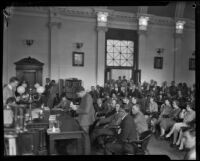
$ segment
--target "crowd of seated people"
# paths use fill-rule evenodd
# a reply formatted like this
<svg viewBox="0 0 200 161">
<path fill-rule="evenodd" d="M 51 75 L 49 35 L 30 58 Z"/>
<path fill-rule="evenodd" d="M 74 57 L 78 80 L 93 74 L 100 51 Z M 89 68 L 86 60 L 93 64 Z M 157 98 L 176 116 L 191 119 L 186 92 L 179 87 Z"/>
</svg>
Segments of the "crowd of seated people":
<svg viewBox="0 0 200 161">
<path fill-rule="evenodd" d="M 195 84 L 190 89 L 186 83 L 180 83 L 176 86 L 174 81 L 172 81 L 170 86 L 167 85 L 167 82 L 163 82 L 162 86 L 158 86 L 156 81 L 152 80 L 151 79 L 150 83 L 145 82 L 141 85 L 142 84 L 134 84 L 132 80 L 128 81 L 124 79 L 119 78 L 118 80 L 112 80 L 106 83 L 104 87 L 98 87 L 97 91 L 93 85 L 90 93 L 94 100 L 94 105 L 96 113 L 97 124 L 93 126 L 92 141 L 96 137 L 100 140 L 100 144 L 105 148 L 104 142 L 96 136 L 112 135 L 116 135 L 116 129 L 108 128 L 110 126 L 110 122 L 115 122 L 116 125 L 120 125 L 120 121 L 116 119 L 113 119 L 116 114 L 115 113 L 119 113 L 119 111 L 124 111 L 130 115 L 133 119 L 135 123 L 136 133 L 137 139 L 141 134 L 141 133 L 150 129 L 154 134 L 154 132 L 159 133 L 161 139 L 166 139 L 173 135 L 171 146 L 176 147 L 180 150 L 184 150 L 184 144 L 185 140 L 182 135 L 183 135 L 183 127 L 189 127 L 194 128 L 195 124 Z M 110 117 L 106 115 L 109 108 L 115 111 Z M 108 124 L 102 124 L 108 121 Z M 116 110 L 119 108 L 121 110 Z M 118 118 L 122 121 L 122 119 Z"/>
<path fill-rule="evenodd" d="M 183 150 L 187 141 L 184 136 L 185 128 L 195 129 L 195 84 L 190 89 L 186 83 L 179 83 L 177 86 L 173 80 L 170 86 L 168 86 L 167 81 L 163 82 L 161 86 L 158 86 L 156 81 L 151 80 L 150 83 L 144 82 L 135 84 L 133 80 L 126 80 L 125 75 L 122 80 L 120 76 L 118 80 L 111 80 L 105 83 L 104 87 L 98 86 L 92 86 L 90 92 L 87 93 L 92 97 L 95 114 L 95 121 L 90 127 L 89 132 L 91 143 L 103 149 L 105 154 L 121 154 L 134 153 L 136 148 L 129 142 L 140 139 L 143 134 L 144 133 L 149 130 L 156 134 L 158 133 L 162 139 L 171 137 L 173 135 L 172 147 L 178 147 L 179 150 Z M 59 98 L 58 93 L 58 89 L 54 80 L 50 81 L 45 85 L 45 91 L 43 95 L 45 96 L 45 105 L 52 109 L 62 109 L 65 111 L 73 111 L 70 107 L 71 101 L 68 100 L 64 92 Z M 26 87 L 25 82 L 21 83 Z"/>
<path fill-rule="evenodd" d="M 183 135 L 183 127 L 189 127 L 194 128 L 195 124 L 195 84 L 190 89 L 186 83 L 180 83 L 176 86 L 174 81 L 172 81 L 170 86 L 168 86 L 167 81 L 163 82 L 161 86 L 158 86 L 156 81 L 152 80 L 148 84 L 147 82 L 135 84 L 132 80 L 128 81 L 124 76 L 122 80 L 119 76 L 119 80 L 112 80 L 105 83 L 104 87 L 96 86 L 92 86 L 89 93 L 93 99 L 93 103 L 95 111 L 95 120 L 96 120 L 90 129 L 90 134 L 91 142 L 102 147 L 110 147 L 106 149 L 111 149 L 113 148 L 109 142 L 109 146 L 106 146 L 105 136 L 119 136 L 118 141 L 114 143 L 120 142 L 120 138 L 119 129 L 125 115 L 131 116 L 132 120 L 133 118 L 134 125 L 129 125 L 135 128 L 136 139 L 138 139 L 143 132 L 150 130 L 154 133 L 160 132 L 159 133 L 161 139 L 171 137 L 173 134 L 172 143 L 172 147 L 176 147 L 180 150 L 184 150 L 184 144 L 185 140 L 182 135 Z M 69 106 L 69 102 L 62 94 L 61 98 L 65 103 L 57 103 L 57 106 L 53 106 L 56 108 L 61 105 L 68 104 Z M 117 143 L 114 148 L 118 147 L 120 149 Z"/>
</svg>

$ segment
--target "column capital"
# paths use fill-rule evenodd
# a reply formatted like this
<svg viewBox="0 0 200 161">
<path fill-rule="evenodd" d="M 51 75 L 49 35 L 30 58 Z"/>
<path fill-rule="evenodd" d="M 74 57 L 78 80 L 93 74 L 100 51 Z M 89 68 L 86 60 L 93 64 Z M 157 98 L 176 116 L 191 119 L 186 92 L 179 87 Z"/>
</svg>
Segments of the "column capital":
<svg viewBox="0 0 200 161">
<path fill-rule="evenodd" d="M 97 31 L 100 32 L 100 31 L 107 32 L 108 31 L 108 27 L 97 26 Z"/>
<path fill-rule="evenodd" d="M 147 35 L 147 31 L 141 30 L 138 29 L 137 31 L 138 35 L 145 35 L 146 36 Z"/>
<path fill-rule="evenodd" d="M 59 30 L 61 28 L 62 24 L 61 22 L 48 22 L 47 25 L 49 28 L 53 28 L 51 27 L 56 26 Z"/>
</svg>

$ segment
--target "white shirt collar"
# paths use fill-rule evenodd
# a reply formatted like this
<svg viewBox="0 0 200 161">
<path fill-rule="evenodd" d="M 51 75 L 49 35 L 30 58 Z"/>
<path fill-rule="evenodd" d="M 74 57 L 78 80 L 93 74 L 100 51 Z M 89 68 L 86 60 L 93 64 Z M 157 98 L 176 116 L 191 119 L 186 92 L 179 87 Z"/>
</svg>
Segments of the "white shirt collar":
<svg viewBox="0 0 200 161">
<path fill-rule="evenodd" d="M 8 86 L 11 90 L 13 89 L 11 85 L 9 83 Z"/>
</svg>

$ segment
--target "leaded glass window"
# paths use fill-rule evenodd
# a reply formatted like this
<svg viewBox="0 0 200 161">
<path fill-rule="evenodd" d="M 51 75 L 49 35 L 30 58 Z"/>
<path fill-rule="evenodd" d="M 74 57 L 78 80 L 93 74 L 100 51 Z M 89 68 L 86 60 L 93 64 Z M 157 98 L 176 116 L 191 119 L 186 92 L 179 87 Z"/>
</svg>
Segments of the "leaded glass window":
<svg viewBox="0 0 200 161">
<path fill-rule="evenodd" d="M 134 52 L 134 43 L 133 41 L 121 40 L 114 40 L 108 39 L 107 42 L 107 48 L 106 61 L 106 65 L 109 66 L 116 66 L 127 67 L 131 67 L 133 66 Z"/>
</svg>

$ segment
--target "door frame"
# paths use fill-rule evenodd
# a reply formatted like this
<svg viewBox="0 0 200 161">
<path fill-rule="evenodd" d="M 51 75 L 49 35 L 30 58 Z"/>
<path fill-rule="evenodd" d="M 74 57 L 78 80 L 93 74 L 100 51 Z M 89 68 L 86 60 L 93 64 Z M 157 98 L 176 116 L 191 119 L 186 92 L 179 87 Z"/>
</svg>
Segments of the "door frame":
<svg viewBox="0 0 200 161">
<path fill-rule="evenodd" d="M 132 70 L 132 74 L 131 79 L 135 82 L 133 83 L 137 83 L 140 82 L 141 84 L 141 70 L 134 70 L 134 68 L 130 67 L 112 67 L 108 66 L 110 67 L 105 68 L 105 77 L 103 78 L 105 78 L 104 82 L 106 83 L 108 81 L 107 77 L 107 73 L 109 72 L 109 76 L 111 79 L 111 70 L 113 69 L 117 69 L 124 70 L 122 69 L 127 70 Z"/>
<path fill-rule="evenodd" d="M 107 72 L 111 72 L 111 69 L 127 69 L 132 70 L 132 78 L 135 84 L 136 83 L 141 82 L 141 70 L 137 68 L 139 68 L 139 54 L 138 50 L 139 46 L 137 45 L 139 45 L 138 40 L 138 36 L 139 38 L 137 30 L 118 29 L 114 28 L 108 28 L 108 32 L 106 32 L 105 43 L 105 62 L 104 79 L 104 84 L 106 83 L 107 77 Z M 114 66 L 107 66 L 106 62 L 107 54 L 107 39 L 123 40 L 127 40 L 132 41 L 134 42 L 134 46 L 135 50 L 134 54 L 133 65 L 132 67 Z M 114 33 L 108 34 L 109 30 L 118 30 L 120 31 L 117 34 L 116 31 Z M 134 37 L 130 36 L 133 34 L 136 36 Z M 120 32 L 124 32 L 123 33 L 122 35 Z M 126 34 L 123 34 L 125 33 L 126 31 Z"/>
<path fill-rule="evenodd" d="M 36 82 L 38 82 L 41 86 L 42 84 L 42 79 L 43 79 L 42 75 L 43 71 L 43 67 L 44 63 L 39 62 L 38 60 L 34 58 L 28 57 L 29 58 L 24 58 L 14 63 L 16 66 L 16 76 L 21 76 L 22 73 L 22 76 L 24 71 L 31 72 L 36 72 Z"/>
</svg>

